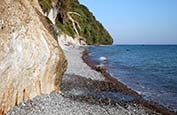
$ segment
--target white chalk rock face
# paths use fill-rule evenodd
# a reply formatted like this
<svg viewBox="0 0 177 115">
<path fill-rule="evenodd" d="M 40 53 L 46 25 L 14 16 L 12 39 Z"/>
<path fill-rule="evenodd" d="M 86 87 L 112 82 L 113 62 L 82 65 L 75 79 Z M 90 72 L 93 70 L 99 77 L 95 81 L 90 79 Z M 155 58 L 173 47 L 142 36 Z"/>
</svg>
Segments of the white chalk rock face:
<svg viewBox="0 0 177 115">
<path fill-rule="evenodd" d="M 49 12 L 48 17 L 52 23 L 53 24 L 55 25 L 55 20 L 57 16 L 57 12 L 58 14 L 57 10 L 59 10 L 55 8 L 51 8 Z"/>
<path fill-rule="evenodd" d="M 19 103 L 32 98 L 43 93 L 49 93 L 55 90 L 60 91 L 60 83 L 62 75 L 66 68 L 67 63 L 66 62 L 65 57 L 63 53 L 57 43 L 57 42 L 48 31 L 40 20 L 39 16 L 37 13 L 36 8 L 34 8 L 29 0 L 1 0 L 0 3 L 0 115 L 5 113 L 12 106 L 19 104 Z"/>
<path fill-rule="evenodd" d="M 72 37 L 65 34 L 61 34 L 63 35 L 58 36 L 58 43 L 61 47 L 62 49 L 66 49 L 70 47 L 71 45 L 71 47 L 76 46 L 80 46 L 87 45 L 85 41 L 80 40 L 77 38 L 72 38 Z"/>
</svg>

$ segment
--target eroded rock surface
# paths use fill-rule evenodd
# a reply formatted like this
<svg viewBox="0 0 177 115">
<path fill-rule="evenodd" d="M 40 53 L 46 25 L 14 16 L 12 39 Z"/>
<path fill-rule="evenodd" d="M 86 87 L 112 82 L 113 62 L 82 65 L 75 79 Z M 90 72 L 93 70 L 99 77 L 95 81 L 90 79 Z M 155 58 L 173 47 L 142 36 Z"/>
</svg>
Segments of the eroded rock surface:
<svg viewBox="0 0 177 115">
<path fill-rule="evenodd" d="M 0 114 L 4 114 L 10 107 L 18 104 L 28 99 L 30 99 L 37 95 L 41 95 L 43 93 L 49 93 L 54 90 L 60 91 L 60 83 L 62 75 L 66 68 L 66 61 L 63 53 L 57 43 L 57 42 L 48 31 L 40 20 L 39 16 L 37 12 L 38 8 L 36 8 L 37 4 L 36 2 L 34 8 L 33 6 L 34 2 L 29 0 L 1 0 L 0 5 L 0 66 Z"/>
</svg>

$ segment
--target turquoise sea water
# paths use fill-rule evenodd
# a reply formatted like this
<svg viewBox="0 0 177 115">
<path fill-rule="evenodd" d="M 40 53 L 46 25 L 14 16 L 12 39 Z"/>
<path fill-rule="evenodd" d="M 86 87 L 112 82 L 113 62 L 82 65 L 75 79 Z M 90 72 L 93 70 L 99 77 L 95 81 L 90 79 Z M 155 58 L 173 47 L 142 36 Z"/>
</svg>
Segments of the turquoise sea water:
<svg viewBox="0 0 177 115">
<path fill-rule="evenodd" d="M 177 111 L 177 45 L 115 45 L 111 46 L 101 46 L 89 47 L 89 55 L 90 59 L 98 62 L 98 63 L 107 67 L 109 73 L 113 76 L 127 85 L 131 88 L 140 93 L 145 99 L 157 102 L 162 105 L 170 109 L 170 110 Z M 107 60 L 104 59 L 106 58 Z"/>
</svg>

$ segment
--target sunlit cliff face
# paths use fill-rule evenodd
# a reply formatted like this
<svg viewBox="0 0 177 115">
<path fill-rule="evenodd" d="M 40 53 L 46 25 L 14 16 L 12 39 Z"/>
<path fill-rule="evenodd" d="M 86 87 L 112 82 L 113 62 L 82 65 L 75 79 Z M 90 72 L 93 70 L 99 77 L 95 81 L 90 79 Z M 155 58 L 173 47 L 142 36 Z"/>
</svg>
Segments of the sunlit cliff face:
<svg viewBox="0 0 177 115">
<path fill-rule="evenodd" d="M 16 105 L 21 102 L 32 98 L 37 95 L 41 95 L 43 93 L 49 93 L 55 90 L 60 91 L 60 83 L 62 75 L 66 68 L 66 61 L 63 53 L 58 45 L 58 43 L 44 26 L 40 19 L 39 15 L 40 9 L 39 11 L 40 6 L 37 3 L 39 2 L 33 3 L 29 2 L 29 0 L 20 0 L 16 1 L 12 0 L 1 0 L 0 5 L 0 9 L 1 13 L 0 14 L 0 82 L 1 80 L 0 87 L 0 114 L 4 114 L 10 107 Z"/>
</svg>

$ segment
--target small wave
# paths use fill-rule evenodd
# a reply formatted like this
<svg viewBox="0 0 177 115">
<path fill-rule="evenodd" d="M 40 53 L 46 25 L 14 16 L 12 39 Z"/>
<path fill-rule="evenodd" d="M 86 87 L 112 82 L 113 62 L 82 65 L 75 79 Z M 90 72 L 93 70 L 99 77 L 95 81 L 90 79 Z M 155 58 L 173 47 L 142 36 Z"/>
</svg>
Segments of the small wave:
<svg viewBox="0 0 177 115">
<path fill-rule="evenodd" d="M 139 95 L 143 95 L 143 93 L 139 91 L 135 90 Z"/>
<path fill-rule="evenodd" d="M 99 59 L 102 61 L 106 61 L 108 59 L 105 57 L 100 57 Z"/>
<path fill-rule="evenodd" d="M 99 67 L 104 67 L 106 65 L 102 64 L 99 64 L 95 66 Z"/>
</svg>

